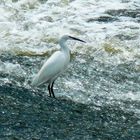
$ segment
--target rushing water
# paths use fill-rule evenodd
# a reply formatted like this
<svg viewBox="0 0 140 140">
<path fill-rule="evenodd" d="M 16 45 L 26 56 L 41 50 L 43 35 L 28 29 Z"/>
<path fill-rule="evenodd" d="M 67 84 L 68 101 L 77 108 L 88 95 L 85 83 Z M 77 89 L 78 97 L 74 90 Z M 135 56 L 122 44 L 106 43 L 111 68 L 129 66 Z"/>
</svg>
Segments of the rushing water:
<svg viewBox="0 0 140 140">
<path fill-rule="evenodd" d="M 140 124 L 139 118 L 140 118 L 140 0 L 84 0 L 5 0 L 1 0 L 0 3 L 0 72 L 1 92 L 3 93 L 6 88 L 10 92 L 11 88 L 6 85 L 11 85 L 15 87 L 14 94 L 17 86 L 17 92 L 25 93 L 23 91 L 33 92 L 33 97 L 28 96 L 33 99 L 34 95 L 34 92 L 46 96 L 48 92 L 45 84 L 40 88 L 31 89 L 30 84 L 33 77 L 38 71 L 47 58 L 54 52 L 60 48 L 57 46 L 58 40 L 62 35 L 67 34 L 80 38 L 86 41 L 87 43 L 83 44 L 72 41 L 67 43 L 71 51 L 71 63 L 65 73 L 60 76 L 55 83 L 55 94 L 60 100 L 64 99 L 89 106 L 94 113 L 101 107 L 101 114 L 104 108 L 107 110 L 106 106 L 109 106 L 108 111 L 111 107 L 114 112 L 124 112 L 121 114 L 123 118 L 119 118 L 118 113 L 111 117 L 115 119 L 118 118 L 118 120 L 126 118 L 127 114 L 134 114 L 128 123 L 124 124 L 131 129 L 127 132 L 134 129 L 133 137 L 126 139 L 136 139 L 140 138 L 140 130 L 136 130 L 135 126 L 139 126 Z M 130 124 L 131 120 L 137 120 L 134 125 Z M 1 96 L 1 101 L 8 99 Z M 115 127 L 119 127 L 118 122 Z M 1 113 L 4 111 L 1 108 Z M 108 133 L 105 130 L 104 133 Z"/>
</svg>

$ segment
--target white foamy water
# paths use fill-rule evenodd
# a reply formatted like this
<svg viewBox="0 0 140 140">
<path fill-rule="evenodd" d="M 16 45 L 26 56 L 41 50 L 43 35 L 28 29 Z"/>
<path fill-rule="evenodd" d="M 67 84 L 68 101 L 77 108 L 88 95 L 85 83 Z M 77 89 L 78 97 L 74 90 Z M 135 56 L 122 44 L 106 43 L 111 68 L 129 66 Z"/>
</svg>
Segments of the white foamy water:
<svg viewBox="0 0 140 140">
<path fill-rule="evenodd" d="M 60 78 L 56 83 L 56 87 L 55 92 L 59 91 L 61 93 L 76 101 L 86 103 L 92 103 L 97 96 L 105 98 L 110 103 L 113 99 L 118 100 L 139 100 L 139 96 L 140 66 L 140 24 L 139 25 L 140 18 L 140 14 L 138 10 L 140 4 L 139 0 L 132 0 L 128 1 L 122 0 L 88 0 L 84 1 L 78 0 L 37 0 L 20 0 L 14 1 L 10 0 L 4 1 L 1 0 L 0 5 L 0 50 L 1 54 L 6 52 L 21 56 L 29 56 L 28 60 L 37 59 L 31 57 L 38 55 L 49 56 L 57 49 L 56 46 L 60 37 L 65 34 L 69 34 L 82 39 L 86 41 L 86 44 L 82 44 L 70 42 L 68 43 L 72 54 L 72 63 L 64 75 L 66 76 Z M 41 66 L 42 60 L 39 64 L 39 66 L 34 65 L 29 72 L 27 67 L 19 63 L 6 62 L 2 61 L 0 68 L 0 72 L 12 75 L 19 75 L 28 79 L 32 78 L 35 73 Z M 28 84 L 28 81 L 24 82 Z"/>
</svg>

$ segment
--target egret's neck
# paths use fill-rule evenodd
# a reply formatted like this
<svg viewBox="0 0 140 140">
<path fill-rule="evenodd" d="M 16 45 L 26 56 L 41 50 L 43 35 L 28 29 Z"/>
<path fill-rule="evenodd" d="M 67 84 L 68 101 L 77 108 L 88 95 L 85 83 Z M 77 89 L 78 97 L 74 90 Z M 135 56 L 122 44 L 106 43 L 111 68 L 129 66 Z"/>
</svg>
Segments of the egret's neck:
<svg viewBox="0 0 140 140">
<path fill-rule="evenodd" d="M 60 46 L 62 51 L 68 52 L 69 54 L 69 49 L 66 45 L 66 41 L 62 40 L 60 40 L 59 43 Z"/>
</svg>

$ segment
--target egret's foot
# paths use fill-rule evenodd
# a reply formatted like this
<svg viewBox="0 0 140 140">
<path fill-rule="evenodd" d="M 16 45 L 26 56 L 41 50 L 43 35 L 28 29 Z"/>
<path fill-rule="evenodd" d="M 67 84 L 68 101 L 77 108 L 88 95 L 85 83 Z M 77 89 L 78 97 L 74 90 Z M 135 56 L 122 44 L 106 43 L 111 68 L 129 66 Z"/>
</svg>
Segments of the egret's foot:
<svg viewBox="0 0 140 140">
<path fill-rule="evenodd" d="M 53 92 L 52 94 L 54 99 L 55 98 L 56 98 Z"/>
</svg>

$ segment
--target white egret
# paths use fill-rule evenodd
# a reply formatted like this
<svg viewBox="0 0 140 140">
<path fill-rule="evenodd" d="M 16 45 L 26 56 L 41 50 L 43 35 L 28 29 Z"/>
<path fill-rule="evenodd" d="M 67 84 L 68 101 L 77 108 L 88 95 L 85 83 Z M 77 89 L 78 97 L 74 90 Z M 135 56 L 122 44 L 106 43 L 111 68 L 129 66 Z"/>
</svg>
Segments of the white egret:
<svg viewBox="0 0 140 140">
<path fill-rule="evenodd" d="M 48 83 L 48 89 L 50 97 L 55 97 L 53 90 L 54 81 L 55 81 L 59 74 L 63 72 L 69 63 L 70 61 L 70 52 L 69 48 L 65 44 L 67 40 L 72 39 L 70 40 L 75 40 L 83 42 L 86 42 L 84 41 L 79 39 L 71 36 L 65 35 L 64 36 L 63 35 L 59 41 L 59 44 L 61 48 L 61 49 L 53 54 L 44 64 L 38 73 L 34 78 L 32 82 L 32 86 L 37 86 L 41 85 L 45 83 Z"/>
</svg>

